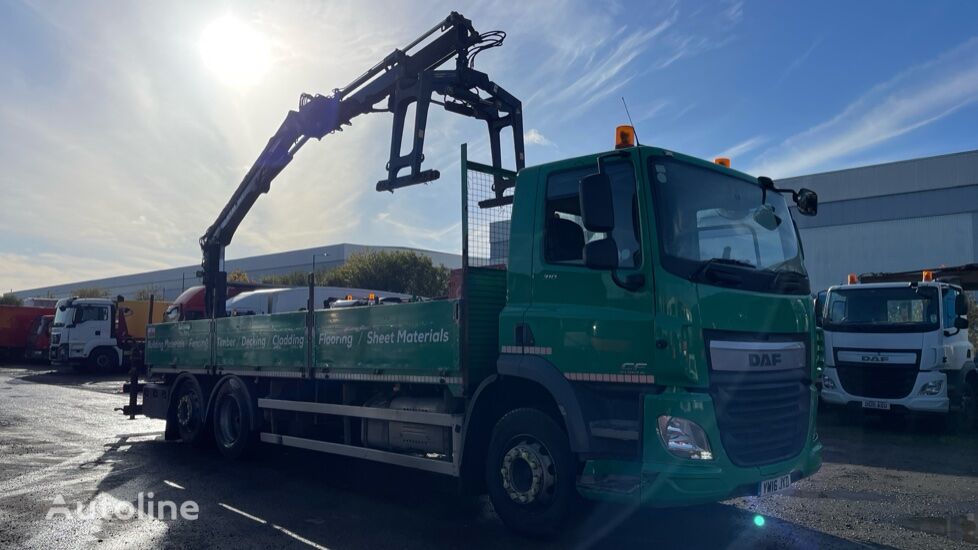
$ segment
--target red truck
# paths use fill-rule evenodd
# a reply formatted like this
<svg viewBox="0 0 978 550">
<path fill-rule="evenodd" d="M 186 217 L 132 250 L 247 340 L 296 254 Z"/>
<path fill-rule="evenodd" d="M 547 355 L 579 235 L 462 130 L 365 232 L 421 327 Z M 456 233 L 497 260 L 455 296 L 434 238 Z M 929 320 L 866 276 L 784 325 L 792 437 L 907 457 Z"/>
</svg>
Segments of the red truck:
<svg viewBox="0 0 978 550">
<path fill-rule="evenodd" d="M 27 360 L 46 362 L 49 360 L 49 350 L 50 344 L 51 326 L 55 315 L 43 315 L 36 318 L 30 327 L 25 345 L 24 356 Z"/>
<path fill-rule="evenodd" d="M 37 330 L 38 319 L 44 316 L 54 314 L 54 308 L 4 305 L 0 305 L 0 358 L 9 359 L 18 359 L 23 357 L 30 337 L 32 326 Z"/>
<path fill-rule="evenodd" d="M 205 288 L 202 284 L 188 288 L 173 301 L 166 310 L 164 316 L 164 322 L 197 320 L 205 318 Z M 261 288 L 268 288 L 272 285 L 252 283 L 227 282 L 227 297 L 230 298 L 244 292 Z"/>
</svg>

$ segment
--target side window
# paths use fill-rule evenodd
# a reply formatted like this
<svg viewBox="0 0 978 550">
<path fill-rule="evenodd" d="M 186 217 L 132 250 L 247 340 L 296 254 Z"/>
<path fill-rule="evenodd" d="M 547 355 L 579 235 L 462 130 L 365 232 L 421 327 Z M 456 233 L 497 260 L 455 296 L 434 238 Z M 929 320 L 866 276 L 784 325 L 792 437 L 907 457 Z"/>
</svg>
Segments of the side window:
<svg viewBox="0 0 978 550">
<path fill-rule="evenodd" d="M 107 308 L 98 306 L 82 306 L 77 310 L 75 322 L 78 323 L 83 323 L 89 321 L 105 321 L 108 317 Z"/>
<path fill-rule="evenodd" d="M 955 304 L 958 293 L 955 289 L 944 289 L 942 296 L 943 320 L 943 327 L 947 329 L 953 329 L 954 325 L 955 313 Z"/>
<path fill-rule="evenodd" d="M 545 211 L 544 244 L 546 261 L 550 263 L 583 265 L 583 250 L 586 243 L 607 236 L 602 233 L 591 233 L 583 227 L 580 215 L 579 182 L 582 178 L 595 172 L 596 166 L 554 173 L 548 177 Z M 641 261 L 641 246 L 636 185 L 633 166 L 629 163 L 617 162 L 604 165 L 612 184 L 615 227 L 611 235 L 616 242 L 619 252 L 619 267 L 637 267 Z"/>
</svg>

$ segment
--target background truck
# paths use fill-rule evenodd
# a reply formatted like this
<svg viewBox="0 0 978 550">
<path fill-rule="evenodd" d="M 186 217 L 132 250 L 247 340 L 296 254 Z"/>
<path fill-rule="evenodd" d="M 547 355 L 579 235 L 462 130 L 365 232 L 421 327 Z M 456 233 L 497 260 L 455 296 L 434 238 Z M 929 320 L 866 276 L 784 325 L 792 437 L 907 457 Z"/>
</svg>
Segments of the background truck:
<svg viewBox="0 0 978 550">
<path fill-rule="evenodd" d="M 205 309 L 205 288 L 200 284 L 186 289 L 171 303 L 167 306 L 164 312 L 164 320 L 168 322 L 203 319 L 207 317 Z M 266 285 L 254 283 L 226 282 L 226 295 L 229 299 L 241 293 L 265 287 Z"/>
<path fill-rule="evenodd" d="M 123 409 L 167 420 L 166 437 L 199 444 L 212 437 L 221 453 L 232 460 L 263 442 L 383 462 L 453 476 L 466 491 L 487 492 L 502 522 L 521 533 L 555 534 L 579 497 L 658 506 L 684 505 L 775 492 L 819 470 L 821 445 L 816 434 L 812 300 L 800 245 L 784 194 L 790 192 L 802 214 L 814 214 L 818 202 L 813 192 L 776 189 L 774 182 L 660 148 L 637 146 L 630 126 L 617 129 L 616 149 L 524 169 L 520 103 L 471 67 L 472 54 L 493 44 L 492 33 L 478 34 L 466 19 L 455 13 L 403 50 L 397 50 L 355 82 L 318 102 L 304 95 L 202 240 L 208 319 L 152 325 L 147 337 L 148 382 L 141 386 L 144 402 Z M 389 166 L 411 167 L 412 176 L 399 177 L 394 169 L 376 188 L 385 191 L 429 180 L 419 171 L 424 118 L 433 88 L 447 94 L 447 109 L 488 121 L 492 166 L 471 162 L 462 148 L 462 278 L 459 298 L 226 318 L 220 257 L 248 208 L 308 137 L 320 137 L 384 99 L 396 114 L 392 155 L 399 154 L 403 105 L 418 101 L 414 137 L 417 150 Z M 513 128 L 518 173 L 500 167 L 498 129 Z M 497 236 L 509 239 L 506 254 L 492 248 Z M 455 58 L 453 71 L 437 67 Z"/>
<path fill-rule="evenodd" d="M 40 317 L 54 313 L 54 308 L 27 306 L 0 305 L 0 359 L 19 359 L 24 357 L 24 353 L 31 334 L 31 329 Z"/>
<path fill-rule="evenodd" d="M 50 333 L 53 322 L 54 314 L 38 316 L 30 327 L 25 347 L 24 355 L 25 359 L 32 361 L 38 361 L 49 362 Z"/>
<path fill-rule="evenodd" d="M 949 424 L 956 428 L 975 428 L 977 415 L 978 373 L 975 369 L 974 350 L 968 336 L 968 301 L 959 278 L 950 275 L 955 268 L 944 270 L 944 280 L 929 270 L 896 274 L 875 273 L 849 277 L 849 284 L 830 287 L 825 298 L 822 321 L 825 345 L 825 361 L 821 397 L 826 403 L 854 408 L 937 413 L 948 415 Z"/>
<path fill-rule="evenodd" d="M 300 287 L 296 288 L 266 288 L 243 292 L 227 301 L 227 316 L 264 314 L 304 311 L 308 306 L 309 292 L 307 288 Z M 372 295 L 378 298 L 398 298 L 407 301 L 412 295 L 375 290 L 341 287 L 330 287 L 316 286 L 314 290 L 313 302 L 316 309 L 328 308 L 328 303 L 338 300 L 353 299 L 368 299 Z"/>
<path fill-rule="evenodd" d="M 128 301 L 120 299 L 96 298 L 68 298 L 59 300 L 52 323 L 49 356 L 53 364 L 73 366 L 77 370 L 92 370 L 100 372 L 110 372 L 124 366 L 142 366 L 147 324 L 162 322 L 167 303 L 150 301 Z"/>
</svg>

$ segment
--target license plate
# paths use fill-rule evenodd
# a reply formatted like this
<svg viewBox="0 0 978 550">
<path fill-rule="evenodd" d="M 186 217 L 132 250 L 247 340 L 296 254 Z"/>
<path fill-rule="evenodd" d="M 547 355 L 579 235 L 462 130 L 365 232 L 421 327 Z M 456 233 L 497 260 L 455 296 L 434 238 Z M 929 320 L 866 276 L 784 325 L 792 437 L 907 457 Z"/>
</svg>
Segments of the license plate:
<svg viewBox="0 0 978 550">
<path fill-rule="evenodd" d="M 763 496 L 769 494 L 778 492 L 788 488 L 792 483 L 790 474 L 788 474 L 777 478 L 761 481 L 759 485 L 758 496 Z"/>
<path fill-rule="evenodd" d="M 886 410 L 890 410 L 890 403 L 884 401 L 872 400 L 863 400 L 862 403 L 862 408 L 867 409 Z"/>
</svg>

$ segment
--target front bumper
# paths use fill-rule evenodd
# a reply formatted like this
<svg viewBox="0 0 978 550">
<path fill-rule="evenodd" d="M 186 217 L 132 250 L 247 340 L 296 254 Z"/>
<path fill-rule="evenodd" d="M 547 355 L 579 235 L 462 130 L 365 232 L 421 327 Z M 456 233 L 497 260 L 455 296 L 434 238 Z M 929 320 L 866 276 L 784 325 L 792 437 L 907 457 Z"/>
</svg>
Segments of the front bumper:
<svg viewBox="0 0 978 550">
<path fill-rule="evenodd" d="M 826 367 L 822 374 L 833 382 L 835 387 L 830 389 L 823 385 L 821 397 L 827 404 L 860 406 L 865 401 L 884 402 L 889 404 L 891 408 L 900 408 L 911 411 L 922 412 L 947 413 L 949 409 L 949 399 L 947 395 L 947 382 L 945 373 L 933 371 L 920 371 L 910 393 L 905 397 L 897 399 L 884 399 L 859 396 L 847 393 L 841 383 L 835 367 Z M 944 381 L 939 395 L 927 396 L 920 395 L 921 388 L 926 384 L 935 381 Z"/>
<path fill-rule="evenodd" d="M 641 461 L 593 460 L 587 462 L 578 489 L 585 498 L 658 507 L 682 506 L 716 502 L 739 496 L 756 495 L 760 482 L 790 474 L 794 482 L 818 472 L 822 462 L 821 455 L 822 446 L 815 436 L 814 419 L 816 392 L 811 389 L 812 412 L 807 439 L 800 453 L 789 459 L 761 466 L 743 467 L 733 464 L 726 455 L 721 442 L 712 400 L 708 394 L 686 393 L 648 395 L 645 399 Z M 707 432 L 714 457 L 712 461 L 702 461 L 678 458 L 666 451 L 658 436 L 656 420 L 662 414 L 685 417 L 696 422 Z"/>
</svg>

